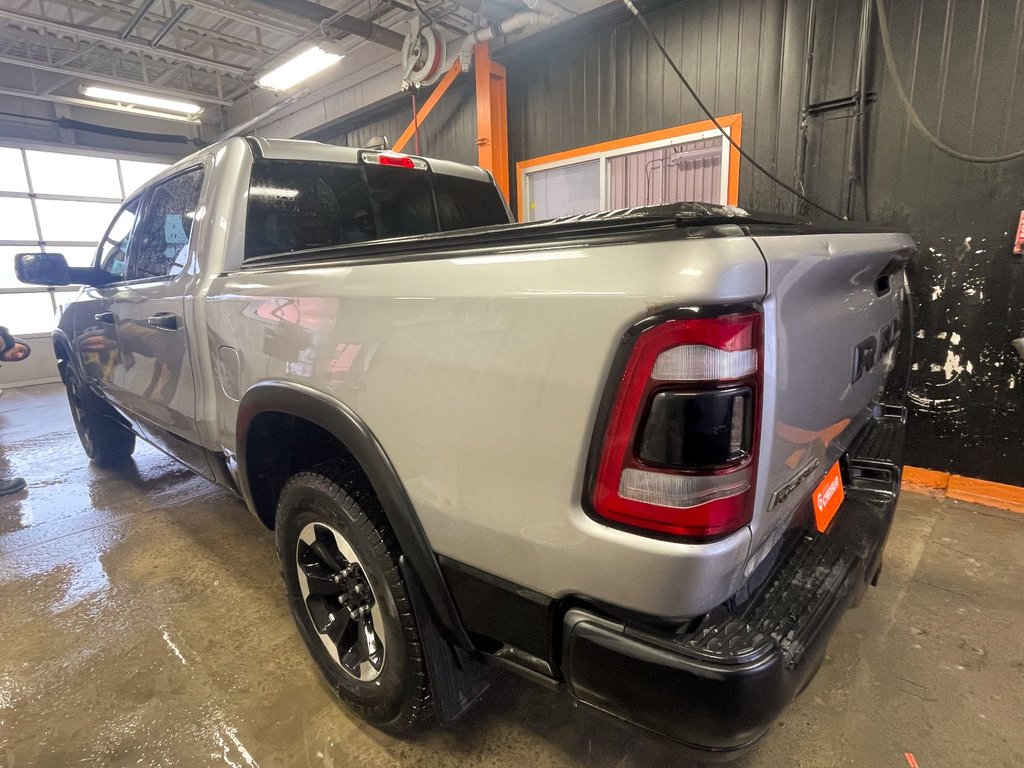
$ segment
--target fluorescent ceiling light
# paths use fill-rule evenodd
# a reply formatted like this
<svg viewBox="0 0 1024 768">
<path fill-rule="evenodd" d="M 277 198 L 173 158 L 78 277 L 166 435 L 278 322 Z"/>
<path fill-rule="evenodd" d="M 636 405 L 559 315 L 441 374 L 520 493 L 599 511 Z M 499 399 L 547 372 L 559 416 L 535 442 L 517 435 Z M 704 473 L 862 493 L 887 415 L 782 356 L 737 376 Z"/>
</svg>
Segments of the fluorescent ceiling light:
<svg viewBox="0 0 1024 768">
<path fill-rule="evenodd" d="M 191 115 L 197 115 L 204 110 L 199 105 L 153 96 L 132 93 L 96 86 L 89 86 L 82 89 L 83 95 L 92 98 L 116 102 L 128 105 L 138 105 Z"/>
<path fill-rule="evenodd" d="M 333 65 L 342 59 L 344 55 L 329 52 L 320 47 L 313 47 L 275 68 L 257 80 L 257 86 L 271 90 L 284 91 L 322 71 Z"/>
</svg>

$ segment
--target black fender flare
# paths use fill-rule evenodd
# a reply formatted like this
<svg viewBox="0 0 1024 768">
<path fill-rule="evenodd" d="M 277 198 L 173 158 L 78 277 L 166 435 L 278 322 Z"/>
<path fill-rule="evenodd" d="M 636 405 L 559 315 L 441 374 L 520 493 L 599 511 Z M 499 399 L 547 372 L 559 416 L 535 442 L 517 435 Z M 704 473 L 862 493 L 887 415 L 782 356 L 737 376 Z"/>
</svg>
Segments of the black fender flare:
<svg viewBox="0 0 1024 768">
<path fill-rule="evenodd" d="M 250 509 L 255 509 L 247 466 L 247 438 L 250 425 L 257 416 L 266 412 L 285 413 L 308 421 L 324 429 L 336 438 L 353 456 L 365 473 L 382 506 L 410 569 L 418 580 L 429 605 L 431 616 L 447 642 L 471 651 L 473 645 L 463 626 L 452 595 L 410 499 L 387 454 L 365 422 L 343 403 L 309 386 L 289 381 L 266 381 L 253 385 L 241 398 L 236 421 L 236 456 L 239 488 Z"/>
<path fill-rule="evenodd" d="M 71 341 L 64 330 L 59 328 L 52 331 L 51 336 L 51 342 L 54 348 L 55 354 L 58 347 L 62 347 L 66 350 L 67 356 L 65 363 L 65 367 L 70 365 L 75 372 L 81 375 L 81 367 Z M 58 373 L 60 374 L 62 382 L 65 381 L 64 371 L 61 367 L 58 358 Z"/>
</svg>

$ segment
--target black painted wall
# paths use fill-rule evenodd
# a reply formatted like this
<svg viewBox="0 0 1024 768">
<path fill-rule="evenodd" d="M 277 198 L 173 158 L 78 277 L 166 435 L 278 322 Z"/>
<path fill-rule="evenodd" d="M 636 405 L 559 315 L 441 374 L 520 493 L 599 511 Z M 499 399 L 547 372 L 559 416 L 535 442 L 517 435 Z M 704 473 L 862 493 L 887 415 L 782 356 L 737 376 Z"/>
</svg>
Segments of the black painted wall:
<svg viewBox="0 0 1024 768">
<path fill-rule="evenodd" d="M 466 76 L 455 82 L 419 127 L 420 154 L 470 164 L 477 164 L 475 91 L 472 77 Z M 308 138 L 346 146 L 363 147 L 375 136 L 385 136 L 394 144 L 412 120 L 411 95 L 396 98 L 394 105 L 366 118 L 356 118 L 326 129 L 310 132 Z M 417 97 L 421 106 L 432 91 L 426 89 Z M 411 153 L 415 151 L 414 139 L 403 150 Z"/>
<path fill-rule="evenodd" d="M 910 125 L 886 75 L 876 17 L 868 46 L 868 90 L 878 92 L 867 116 L 867 219 L 913 233 L 922 247 L 911 269 L 918 332 L 913 355 L 908 463 L 1024 486 L 1024 366 L 1009 344 L 1024 333 L 1024 262 L 1011 254 L 1013 230 L 1024 204 L 1024 159 L 996 166 L 973 166 L 951 159 L 929 145 Z M 514 205 L 516 161 L 699 120 L 704 118 L 635 20 L 619 9 L 563 25 L 495 55 L 507 66 L 510 153 Z M 812 0 L 688 0 L 668 3 L 642 3 L 653 26 L 711 109 L 718 114 L 743 113 L 743 146 L 785 181 L 794 182 L 808 14 Z M 887 0 L 897 65 L 924 121 L 949 144 L 975 154 L 995 154 L 1024 146 L 1024 0 Z M 853 90 L 859 4 L 853 0 L 817 0 L 811 102 L 850 96 Z M 807 191 L 832 210 L 844 210 L 849 196 L 847 151 L 852 135 L 851 110 L 840 110 L 810 119 Z M 471 84 L 465 84 L 459 97 L 446 96 L 424 126 L 424 154 L 475 163 L 475 115 Z M 793 197 L 744 162 L 741 167 L 740 205 L 789 213 L 795 211 Z M 405 106 L 393 116 L 344 134 L 348 144 L 381 131 L 397 135 L 409 120 Z M 864 219 L 861 194 L 855 189 L 852 218 Z"/>
<path fill-rule="evenodd" d="M 507 57 L 510 151 L 513 161 L 706 119 L 639 24 L 620 9 L 592 21 L 583 21 L 577 33 L 559 29 L 533 39 Z M 743 116 L 742 144 L 765 165 L 791 180 L 794 174 L 799 92 L 807 12 L 794 12 L 785 0 L 686 0 L 649 12 L 648 19 L 711 110 L 720 115 L 740 112 Z M 769 210 L 788 209 L 790 197 L 766 178 L 742 168 L 740 180 L 740 202 L 749 207 Z"/>
<path fill-rule="evenodd" d="M 897 100 L 883 61 L 876 23 L 872 54 L 874 84 L 880 99 L 870 114 L 868 196 L 871 218 L 913 232 L 921 247 L 911 273 L 918 327 L 910 392 L 909 463 L 1024 486 L 1024 365 L 1009 343 L 1024 333 L 1024 261 L 1012 254 L 1013 233 L 1024 205 L 1024 159 L 996 165 L 972 165 L 953 159 L 931 146 L 910 124 Z M 1024 147 L 1024 1 L 957 2 L 953 0 L 889 0 L 889 24 L 900 76 L 924 123 L 946 143 L 967 152 L 984 155 L 1000 154 Z M 815 191 L 836 204 L 835 171 L 820 163 Z M 835 28 L 843 28 L 846 2 L 833 0 Z M 817 144 L 826 147 L 831 136 L 826 128 Z"/>
</svg>

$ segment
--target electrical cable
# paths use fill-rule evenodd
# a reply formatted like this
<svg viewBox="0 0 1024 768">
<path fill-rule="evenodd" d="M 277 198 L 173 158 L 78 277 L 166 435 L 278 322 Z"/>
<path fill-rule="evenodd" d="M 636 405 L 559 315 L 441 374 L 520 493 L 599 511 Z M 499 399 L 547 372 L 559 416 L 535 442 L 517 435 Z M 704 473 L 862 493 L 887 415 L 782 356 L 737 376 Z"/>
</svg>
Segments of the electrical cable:
<svg viewBox="0 0 1024 768">
<path fill-rule="evenodd" d="M 411 89 L 412 105 L 412 117 L 414 128 L 414 135 L 415 139 L 414 144 L 414 151 L 417 156 L 421 154 L 420 149 L 419 129 L 418 118 L 418 113 L 416 93 L 416 89 Z"/>
<path fill-rule="evenodd" d="M 1001 163 L 1024 158 L 1024 149 L 995 156 L 981 156 L 968 154 L 955 149 L 944 143 L 927 128 L 919 116 L 904 88 L 897 69 L 891 43 L 888 20 L 886 14 L 884 0 L 875 0 L 878 15 L 886 68 L 895 87 L 897 96 L 914 127 L 938 149 L 949 156 L 968 163 L 985 164 Z"/>
<path fill-rule="evenodd" d="M 421 28 L 421 30 L 429 28 L 434 25 L 434 20 L 427 12 L 422 5 L 420 0 L 413 0 L 418 12 L 427 20 L 427 24 Z"/>
<path fill-rule="evenodd" d="M 675 73 L 694 99 L 701 110 L 710 120 L 729 144 L 754 167 L 774 182 L 814 208 L 838 220 L 844 220 L 841 216 L 815 202 L 790 185 L 778 178 L 763 166 L 735 142 L 704 103 L 691 85 L 657 36 L 651 29 L 646 20 L 632 0 L 622 0 L 629 11 L 635 16 Z"/>
</svg>

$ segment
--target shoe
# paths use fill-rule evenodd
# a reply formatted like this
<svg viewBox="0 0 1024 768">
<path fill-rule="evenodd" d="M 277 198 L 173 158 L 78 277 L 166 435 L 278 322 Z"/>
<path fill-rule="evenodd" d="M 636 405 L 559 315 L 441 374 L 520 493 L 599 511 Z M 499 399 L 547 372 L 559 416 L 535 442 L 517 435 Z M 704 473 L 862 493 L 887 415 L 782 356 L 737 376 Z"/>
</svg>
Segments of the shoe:
<svg viewBox="0 0 1024 768">
<path fill-rule="evenodd" d="M 11 494 L 20 491 L 26 487 L 26 481 L 21 477 L 16 477 L 4 481 L 0 481 L 0 496 Z"/>
</svg>

